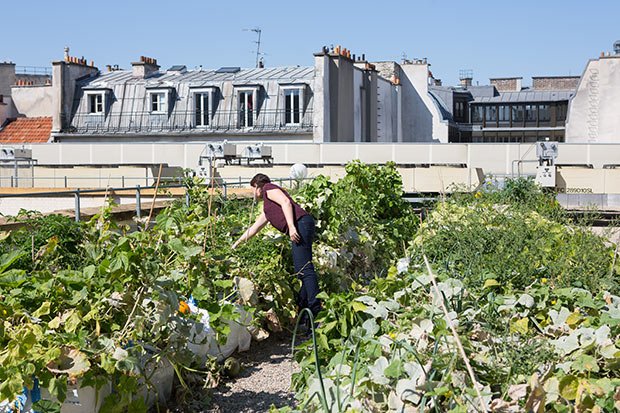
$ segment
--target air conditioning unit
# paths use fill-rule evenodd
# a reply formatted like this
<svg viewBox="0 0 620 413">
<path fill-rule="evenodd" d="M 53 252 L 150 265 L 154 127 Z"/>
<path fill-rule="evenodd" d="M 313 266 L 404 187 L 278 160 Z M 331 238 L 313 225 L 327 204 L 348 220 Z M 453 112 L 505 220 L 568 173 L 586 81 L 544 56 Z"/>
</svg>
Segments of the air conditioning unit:
<svg viewBox="0 0 620 413">
<path fill-rule="evenodd" d="M 538 163 L 536 178 L 536 182 L 543 187 L 548 187 L 552 188 L 556 186 L 556 168 L 555 161 L 558 155 L 558 142 L 548 142 L 538 142 L 536 147 L 537 151 Z"/>
<path fill-rule="evenodd" d="M 32 159 L 32 149 L 17 148 L 15 149 L 14 150 L 14 154 L 15 158 L 30 159 Z"/>
<path fill-rule="evenodd" d="M 12 148 L 0 148 L 0 159 L 8 160 L 13 159 L 15 159 L 15 150 Z"/>
<path fill-rule="evenodd" d="M 224 142 L 219 142 L 215 143 L 208 143 L 205 148 L 205 154 L 207 158 L 213 158 L 217 159 L 228 158 L 236 157 L 236 145 L 230 143 Z"/>
<path fill-rule="evenodd" d="M 244 148 L 242 152 L 242 157 L 249 159 L 270 159 L 272 156 L 272 146 L 267 146 L 260 144 L 256 144 L 254 145 L 249 145 Z"/>
</svg>

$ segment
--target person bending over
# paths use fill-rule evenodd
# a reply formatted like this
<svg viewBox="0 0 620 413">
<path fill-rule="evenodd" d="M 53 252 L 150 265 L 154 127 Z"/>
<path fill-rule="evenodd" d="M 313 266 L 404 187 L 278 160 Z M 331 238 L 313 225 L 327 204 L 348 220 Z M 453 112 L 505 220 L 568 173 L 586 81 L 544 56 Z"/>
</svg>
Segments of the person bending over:
<svg viewBox="0 0 620 413">
<path fill-rule="evenodd" d="M 253 189 L 255 199 L 263 198 L 263 210 L 251 227 L 244 232 L 238 240 L 233 243 L 232 248 L 234 249 L 241 243 L 256 235 L 267 223 L 271 223 L 278 230 L 288 235 L 291 241 L 293 262 L 296 275 L 301 281 L 302 285 L 297 297 L 297 303 L 299 309 L 308 308 L 316 316 L 322 307 L 317 295 L 319 291 L 318 280 L 312 260 L 312 245 L 315 232 L 315 222 L 313 217 L 296 203 L 284 189 L 272 183 L 267 175 L 259 173 L 252 178 L 250 185 Z"/>
</svg>

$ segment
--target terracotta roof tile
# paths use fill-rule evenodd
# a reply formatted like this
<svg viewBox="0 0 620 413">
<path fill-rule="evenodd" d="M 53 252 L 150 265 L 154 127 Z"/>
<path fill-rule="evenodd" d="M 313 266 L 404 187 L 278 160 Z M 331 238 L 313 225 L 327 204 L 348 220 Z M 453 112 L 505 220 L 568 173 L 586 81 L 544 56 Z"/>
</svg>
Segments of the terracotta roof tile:
<svg viewBox="0 0 620 413">
<path fill-rule="evenodd" d="M 50 137 L 52 125 L 52 117 L 37 117 L 35 118 L 18 118 L 10 123 L 1 130 L 0 131 L 0 144 L 27 143 L 47 143 Z"/>
</svg>

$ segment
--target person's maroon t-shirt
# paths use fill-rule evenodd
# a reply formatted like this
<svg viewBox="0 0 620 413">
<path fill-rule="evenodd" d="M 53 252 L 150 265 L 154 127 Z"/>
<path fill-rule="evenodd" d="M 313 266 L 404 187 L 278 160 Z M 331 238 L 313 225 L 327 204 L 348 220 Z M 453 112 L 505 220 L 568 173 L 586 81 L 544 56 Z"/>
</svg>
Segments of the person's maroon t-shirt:
<svg viewBox="0 0 620 413">
<path fill-rule="evenodd" d="M 268 221 L 277 229 L 286 234 L 288 233 L 288 225 L 281 206 L 267 197 L 267 191 L 275 189 L 280 189 L 291 202 L 293 207 L 293 216 L 295 222 L 308 213 L 295 202 L 292 199 L 288 193 L 283 189 L 276 185 L 271 183 L 268 183 L 263 186 L 262 198 L 263 196 L 263 210 Z"/>
</svg>

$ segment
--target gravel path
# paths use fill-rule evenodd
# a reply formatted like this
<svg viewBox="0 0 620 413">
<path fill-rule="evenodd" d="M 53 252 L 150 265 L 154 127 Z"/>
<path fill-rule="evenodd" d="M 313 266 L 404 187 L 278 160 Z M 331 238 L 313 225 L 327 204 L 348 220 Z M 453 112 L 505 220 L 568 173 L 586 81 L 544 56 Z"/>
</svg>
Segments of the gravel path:
<svg viewBox="0 0 620 413">
<path fill-rule="evenodd" d="M 223 382 L 214 390 L 211 405 L 207 412 L 214 413 L 227 413 L 232 412 L 241 413 L 268 412 L 272 404 L 277 407 L 294 406 L 294 393 L 290 392 L 291 375 L 294 371 L 298 371 L 298 365 L 291 360 L 291 337 L 287 334 L 273 335 L 263 342 L 253 342 L 249 351 L 235 355 L 242 364 L 242 371 L 236 379 L 227 380 Z"/>
</svg>

